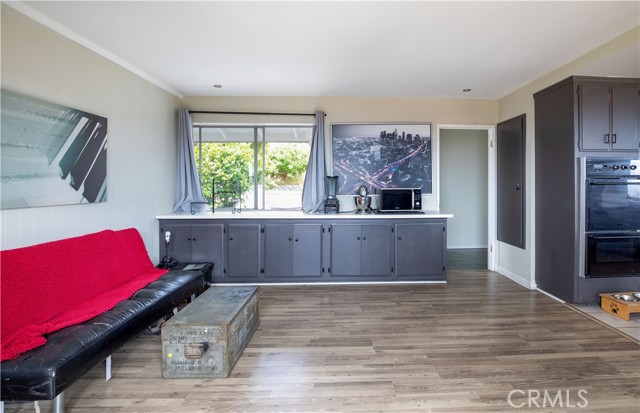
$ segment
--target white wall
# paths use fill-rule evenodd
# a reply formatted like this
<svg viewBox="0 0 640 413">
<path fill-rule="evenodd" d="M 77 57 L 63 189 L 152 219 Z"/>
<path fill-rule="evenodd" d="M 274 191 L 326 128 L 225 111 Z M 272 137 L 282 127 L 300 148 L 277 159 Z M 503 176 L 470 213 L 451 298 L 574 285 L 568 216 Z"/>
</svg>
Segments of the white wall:
<svg viewBox="0 0 640 413">
<path fill-rule="evenodd" d="M 526 249 L 521 249 L 502 243 L 498 243 L 497 253 L 498 271 L 527 286 L 535 286 L 535 270 L 534 266 L 535 242 L 535 236 L 534 232 L 535 222 L 534 210 L 535 206 L 535 172 L 534 168 L 535 160 L 535 119 L 533 94 L 561 80 L 574 75 L 640 77 L 640 60 L 633 58 L 629 59 L 628 56 L 637 56 L 637 52 L 640 47 L 640 25 L 634 29 L 595 49 L 579 58 L 528 84 L 499 100 L 499 121 L 503 121 L 524 113 L 527 117 L 526 126 L 526 241 Z M 606 59 L 612 59 L 620 63 L 616 65 L 603 64 Z"/>
<path fill-rule="evenodd" d="M 447 248 L 486 248 L 488 244 L 488 132 L 484 130 L 440 129 L 440 208 L 444 211 L 453 213 L 454 217 L 448 221 Z"/>
<path fill-rule="evenodd" d="M 158 228 L 154 215 L 171 211 L 175 188 L 176 141 L 177 109 L 181 103 L 179 99 L 93 52 L 65 38 L 7 6 L 2 5 L 1 28 L 1 86 L 14 91 L 103 116 L 108 118 L 107 203 L 5 210 L 0 212 L 0 249 L 10 249 L 102 230 L 135 227 L 141 232 L 154 263 L 158 260 Z"/>
</svg>

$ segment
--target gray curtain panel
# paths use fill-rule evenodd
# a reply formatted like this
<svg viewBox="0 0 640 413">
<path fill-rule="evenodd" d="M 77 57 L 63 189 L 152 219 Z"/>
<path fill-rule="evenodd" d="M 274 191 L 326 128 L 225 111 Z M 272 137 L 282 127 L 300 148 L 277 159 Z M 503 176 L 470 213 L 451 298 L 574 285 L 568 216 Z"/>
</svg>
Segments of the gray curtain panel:
<svg viewBox="0 0 640 413">
<path fill-rule="evenodd" d="M 324 203 L 325 193 L 325 178 L 326 174 L 325 157 L 325 134 L 324 121 L 325 113 L 318 110 L 315 114 L 315 122 L 311 150 L 303 188 L 302 199 L 302 210 L 306 213 L 313 213 L 321 211 Z"/>
<path fill-rule="evenodd" d="M 178 157 L 177 180 L 176 201 L 172 212 L 191 212 L 192 209 L 191 202 L 207 202 L 202 193 L 193 147 L 193 121 L 187 108 L 181 108 L 179 111 L 178 128 Z M 197 212 L 203 212 L 208 210 L 208 206 L 204 204 L 193 206 L 193 210 Z"/>
</svg>

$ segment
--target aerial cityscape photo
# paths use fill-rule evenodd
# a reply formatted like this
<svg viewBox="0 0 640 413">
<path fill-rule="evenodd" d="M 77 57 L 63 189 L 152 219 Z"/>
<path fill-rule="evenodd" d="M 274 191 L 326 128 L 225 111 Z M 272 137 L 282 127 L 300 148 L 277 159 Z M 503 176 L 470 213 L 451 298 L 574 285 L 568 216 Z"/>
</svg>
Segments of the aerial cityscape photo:
<svg viewBox="0 0 640 413">
<path fill-rule="evenodd" d="M 360 185 L 366 185 L 371 193 L 376 193 L 379 188 L 421 188 L 424 195 L 432 192 L 432 167 L 431 124 L 340 124 L 332 126 L 333 168 L 333 174 L 339 176 L 339 185 L 338 194 L 355 194 Z"/>
</svg>

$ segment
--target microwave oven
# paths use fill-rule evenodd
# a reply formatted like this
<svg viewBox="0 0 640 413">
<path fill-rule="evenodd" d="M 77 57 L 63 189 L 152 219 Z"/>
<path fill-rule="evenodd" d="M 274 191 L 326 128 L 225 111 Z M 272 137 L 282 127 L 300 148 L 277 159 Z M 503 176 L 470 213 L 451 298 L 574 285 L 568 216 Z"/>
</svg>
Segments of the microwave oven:
<svg viewBox="0 0 640 413">
<path fill-rule="evenodd" d="M 379 211 L 397 211 L 422 210 L 422 196 L 420 188 L 380 188 L 380 198 Z"/>
</svg>

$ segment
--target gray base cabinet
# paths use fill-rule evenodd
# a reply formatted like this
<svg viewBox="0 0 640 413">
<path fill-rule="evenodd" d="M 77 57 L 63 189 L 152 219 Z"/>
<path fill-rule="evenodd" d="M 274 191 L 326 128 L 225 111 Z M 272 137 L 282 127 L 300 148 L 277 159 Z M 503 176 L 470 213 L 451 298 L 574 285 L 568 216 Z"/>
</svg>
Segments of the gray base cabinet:
<svg viewBox="0 0 640 413">
<path fill-rule="evenodd" d="M 322 243 L 323 225 L 313 223 L 302 224 L 280 223 L 267 223 L 265 227 L 265 278 L 278 277 L 319 277 L 323 274 L 322 259 Z"/>
<path fill-rule="evenodd" d="M 409 224 L 396 224 L 395 229 L 396 237 L 395 241 L 396 245 L 396 268 L 398 277 L 439 277 L 445 271 L 446 253 L 446 228 L 444 222 L 435 222 L 431 223 Z"/>
<path fill-rule="evenodd" d="M 244 219 L 238 218 L 160 219 L 160 256 L 164 256 L 164 231 L 170 230 L 173 234 L 170 255 L 180 261 L 214 261 L 213 283 L 299 282 L 394 281 L 445 281 L 446 218 L 412 219 L 385 218 L 365 219 L 351 218 L 335 219 L 323 218 L 303 219 Z"/>
<path fill-rule="evenodd" d="M 392 224 L 340 224 L 331 224 L 331 276 L 391 276 L 393 272 L 391 257 L 392 253 Z"/>
<path fill-rule="evenodd" d="M 171 234 L 168 255 L 172 258 L 180 262 L 214 262 L 212 273 L 213 278 L 223 276 L 224 266 L 223 258 L 225 237 L 224 236 L 224 225 L 220 223 L 198 223 L 196 224 L 182 220 L 162 221 L 160 227 L 160 257 L 164 257 L 166 253 L 164 233 L 169 230 Z"/>
<path fill-rule="evenodd" d="M 229 279 L 240 278 L 254 278 L 264 273 L 262 265 L 261 242 L 262 225 L 255 223 L 228 223 L 227 228 L 227 264 L 225 269 L 226 275 Z"/>
</svg>

